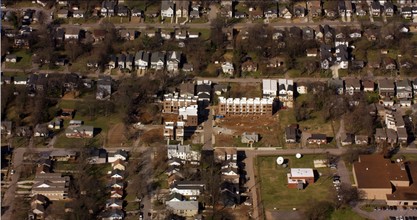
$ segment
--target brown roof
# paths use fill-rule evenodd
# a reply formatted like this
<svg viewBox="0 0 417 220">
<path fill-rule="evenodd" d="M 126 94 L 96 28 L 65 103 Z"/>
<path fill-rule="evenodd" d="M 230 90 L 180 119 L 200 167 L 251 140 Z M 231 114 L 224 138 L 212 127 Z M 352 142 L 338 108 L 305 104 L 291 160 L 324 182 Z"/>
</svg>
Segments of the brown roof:
<svg viewBox="0 0 417 220">
<path fill-rule="evenodd" d="M 407 172 L 405 170 L 401 170 L 401 168 L 399 164 L 392 163 L 391 160 L 383 158 L 382 155 L 377 154 L 375 155 L 360 155 L 359 160 L 353 164 L 353 171 L 356 176 L 357 184 L 358 188 L 392 188 L 391 181 L 409 181 Z"/>
<path fill-rule="evenodd" d="M 364 80 L 362 83 L 364 88 L 369 88 L 374 89 L 375 87 L 374 81 L 370 80 Z"/>
<path fill-rule="evenodd" d="M 417 185 L 416 181 L 413 181 L 409 187 L 396 187 L 395 190 L 392 194 L 388 195 L 387 194 L 387 199 L 390 200 L 417 200 Z M 417 161 L 409 161 L 407 164 L 408 169 L 410 175 L 413 180 L 417 180 Z"/>
</svg>

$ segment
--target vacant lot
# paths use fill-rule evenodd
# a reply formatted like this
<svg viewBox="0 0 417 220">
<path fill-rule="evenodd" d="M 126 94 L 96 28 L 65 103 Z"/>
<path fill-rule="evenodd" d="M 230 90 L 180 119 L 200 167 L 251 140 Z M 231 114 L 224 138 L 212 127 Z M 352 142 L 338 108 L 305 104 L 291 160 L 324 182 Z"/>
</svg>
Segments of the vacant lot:
<svg viewBox="0 0 417 220">
<path fill-rule="evenodd" d="M 258 97 L 261 98 L 262 96 L 262 92 L 260 83 L 229 83 L 230 89 L 228 93 L 227 97 L 236 98 L 246 97 L 247 98 L 254 98 Z"/>
<path fill-rule="evenodd" d="M 108 146 L 111 147 L 118 147 L 122 146 L 127 142 L 127 138 L 126 136 L 127 130 L 124 124 L 123 123 L 119 123 L 117 124 L 111 128 L 110 128 L 107 136 L 108 142 Z"/>
<path fill-rule="evenodd" d="M 6 68 L 17 69 L 27 69 L 31 68 L 32 63 L 31 62 L 31 55 L 28 51 L 24 50 L 20 50 L 13 54 L 17 56 L 17 63 L 6 63 Z"/>
<path fill-rule="evenodd" d="M 276 165 L 276 156 L 272 157 L 258 157 L 256 163 L 258 170 L 258 181 L 260 182 L 261 196 L 261 200 L 264 206 L 265 210 L 268 210 L 276 208 L 280 210 L 289 210 L 293 208 L 296 208 L 300 210 L 304 210 L 306 205 L 310 205 L 312 201 L 322 201 L 326 200 L 330 201 L 333 189 L 332 182 L 332 174 L 329 168 L 318 168 L 317 170 L 320 175 L 315 183 L 307 186 L 304 190 L 290 189 L 287 188 L 287 173 L 289 173 L 291 168 L 314 168 L 313 163 L 313 159 L 323 159 L 327 157 L 324 155 L 304 155 L 301 159 L 297 159 L 293 156 L 283 157 L 288 160 L 288 167 L 284 168 Z"/>
</svg>

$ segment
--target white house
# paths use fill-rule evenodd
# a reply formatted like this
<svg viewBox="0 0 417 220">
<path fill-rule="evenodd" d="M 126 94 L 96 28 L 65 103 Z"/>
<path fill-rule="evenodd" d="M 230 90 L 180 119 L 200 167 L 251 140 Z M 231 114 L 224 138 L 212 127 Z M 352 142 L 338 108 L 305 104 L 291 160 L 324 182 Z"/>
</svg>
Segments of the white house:
<svg viewBox="0 0 417 220">
<path fill-rule="evenodd" d="M 176 51 L 172 51 L 167 53 L 167 69 L 168 71 L 177 72 L 179 69 L 179 65 L 181 61 L 181 52 Z"/>
<path fill-rule="evenodd" d="M 135 66 L 139 69 L 147 69 L 149 65 L 149 62 L 150 56 L 149 52 L 141 51 L 140 51 L 135 54 Z"/>
<path fill-rule="evenodd" d="M 221 63 L 223 64 L 221 65 L 223 73 L 226 73 L 232 75 L 234 72 L 234 68 L 232 63 L 228 62 L 223 62 L 225 63 Z"/>
<path fill-rule="evenodd" d="M 266 96 L 277 96 L 277 82 L 276 80 L 264 79 L 262 81 L 262 87 L 263 95 Z"/>
<path fill-rule="evenodd" d="M 108 160 L 106 160 L 110 163 L 112 163 L 119 159 L 123 161 L 127 160 L 128 153 L 126 152 L 128 151 L 120 150 L 115 151 L 117 152 L 112 152 L 108 153 Z"/>
<path fill-rule="evenodd" d="M 163 18 L 167 17 L 172 18 L 174 15 L 174 3 L 166 0 L 163 0 L 161 4 L 161 17 Z"/>
<path fill-rule="evenodd" d="M 300 94 L 307 94 L 308 90 L 308 88 L 306 84 L 301 82 L 299 84 L 298 82 L 296 86 L 297 88 L 297 93 Z"/>
</svg>

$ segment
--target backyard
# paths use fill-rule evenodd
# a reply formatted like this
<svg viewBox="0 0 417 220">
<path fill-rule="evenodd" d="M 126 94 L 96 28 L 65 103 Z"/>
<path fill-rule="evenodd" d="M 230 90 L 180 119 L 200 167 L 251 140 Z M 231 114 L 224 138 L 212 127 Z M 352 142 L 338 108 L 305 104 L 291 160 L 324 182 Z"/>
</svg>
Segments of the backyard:
<svg viewBox="0 0 417 220">
<path fill-rule="evenodd" d="M 276 208 L 280 210 L 288 210 L 296 208 L 302 211 L 305 210 L 305 206 L 312 201 L 331 201 L 332 191 L 332 174 L 329 168 L 318 168 L 316 169 L 320 175 L 315 183 L 308 185 L 304 190 L 290 189 L 287 188 L 287 179 L 286 174 L 290 172 L 290 168 L 313 168 L 313 160 L 318 159 L 325 159 L 327 155 L 305 155 L 301 158 L 296 160 L 295 156 L 286 156 L 285 159 L 289 161 L 287 168 L 278 167 L 276 163 L 276 157 L 268 156 L 270 157 L 258 157 L 256 160 L 258 170 L 261 194 L 261 199 L 265 210 L 270 210 Z"/>
</svg>

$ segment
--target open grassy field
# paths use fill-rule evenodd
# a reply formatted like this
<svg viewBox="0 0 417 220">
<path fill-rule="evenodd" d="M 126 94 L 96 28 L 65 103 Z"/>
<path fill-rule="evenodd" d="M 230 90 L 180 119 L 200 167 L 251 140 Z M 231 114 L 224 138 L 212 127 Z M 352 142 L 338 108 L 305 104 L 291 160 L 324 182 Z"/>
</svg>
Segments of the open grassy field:
<svg viewBox="0 0 417 220">
<path fill-rule="evenodd" d="M 365 220 L 366 218 L 361 217 L 361 216 L 352 210 L 350 209 L 339 209 L 341 210 L 336 210 L 332 213 L 331 218 L 331 220 Z"/>
<path fill-rule="evenodd" d="M 286 174 L 290 172 L 290 168 L 313 168 L 313 159 L 325 159 L 326 155 L 304 155 L 301 159 L 297 159 L 293 156 L 287 156 L 284 158 L 289 160 L 288 167 L 286 168 L 276 166 L 276 156 L 264 157 L 258 157 L 256 160 L 256 165 L 258 169 L 259 180 L 255 180 L 260 182 L 261 198 L 263 205 L 266 210 L 276 208 L 282 210 L 289 210 L 293 208 L 296 208 L 302 211 L 305 210 L 306 205 L 311 204 L 311 201 L 330 201 L 332 194 L 332 174 L 329 168 L 318 168 L 317 170 L 320 175 L 315 183 L 308 185 L 304 190 L 290 189 L 287 188 L 287 178 Z"/>
</svg>

